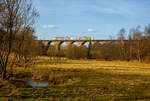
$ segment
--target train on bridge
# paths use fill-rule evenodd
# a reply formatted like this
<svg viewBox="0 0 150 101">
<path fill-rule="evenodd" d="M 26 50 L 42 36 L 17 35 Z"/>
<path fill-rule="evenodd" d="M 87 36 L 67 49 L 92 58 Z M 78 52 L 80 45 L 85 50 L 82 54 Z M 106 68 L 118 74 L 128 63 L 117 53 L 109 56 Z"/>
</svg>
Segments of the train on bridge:
<svg viewBox="0 0 150 101">
<path fill-rule="evenodd" d="M 54 40 L 90 40 L 92 38 L 88 37 L 55 37 Z"/>
</svg>

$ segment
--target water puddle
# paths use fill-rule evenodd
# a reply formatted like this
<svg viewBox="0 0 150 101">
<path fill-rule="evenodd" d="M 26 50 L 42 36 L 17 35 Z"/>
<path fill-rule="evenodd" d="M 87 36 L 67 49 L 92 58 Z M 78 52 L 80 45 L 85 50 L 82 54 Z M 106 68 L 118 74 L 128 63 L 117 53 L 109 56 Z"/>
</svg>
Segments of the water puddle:
<svg viewBox="0 0 150 101">
<path fill-rule="evenodd" d="M 44 87 L 48 86 L 48 82 L 47 81 L 39 82 L 31 80 L 31 81 L 28 82 L 28 85 L 34 87 Z"/>
</svg>

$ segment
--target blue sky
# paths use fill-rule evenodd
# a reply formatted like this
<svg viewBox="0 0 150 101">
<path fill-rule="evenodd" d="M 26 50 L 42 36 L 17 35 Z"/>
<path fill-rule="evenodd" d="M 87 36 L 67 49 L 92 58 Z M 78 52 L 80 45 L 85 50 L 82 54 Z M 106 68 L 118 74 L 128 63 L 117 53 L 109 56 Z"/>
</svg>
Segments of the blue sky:
<svg viewBox="0 0 150 101">
<path fill-rule="evenodd" d="M 144 26 L 150 23 L 150 12 L 149 14 L 150 8 L 150 0 L 34 0 L 34 4 L 38 11 L 40 15 L 40 16 L 35 26 L 36 30 L 36 35 L 38 39 L 49 40 L 55 38 L 53 37 L 67 36 L 74 37 L 89 36 L 95 39 L 110 39 L 110 36 L 115 37 L 121 28 L 125 28 L 128 32 L 130 28 L 134 28 L 139 25 L 141 26 L 141 29 L 144 29 Z"/>
</svg>

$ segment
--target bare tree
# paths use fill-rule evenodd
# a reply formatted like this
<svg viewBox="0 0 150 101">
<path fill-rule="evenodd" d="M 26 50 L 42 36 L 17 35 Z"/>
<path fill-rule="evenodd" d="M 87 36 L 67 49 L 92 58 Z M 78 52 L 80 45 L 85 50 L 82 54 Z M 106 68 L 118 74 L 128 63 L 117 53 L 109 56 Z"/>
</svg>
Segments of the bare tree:
<svg viewBox="0 0 150 101">
<path fill-rule="evenodd" d="M 139 26 L 134 29 L 132 29 L 131 34 L 132 34 L 132 38 L 135 42 L 134 43 L 135 51 L 134 49 L 136 56 L 136 57 L 140 63 L 142 61 L 141 57 L 142 59 L 141 55 L 142 57 L 142 32 L 140 31 L 140 27 Z"/>
<path fill-rule="evenodd" d="M 133 41 L 131 35 L 129 33 L 128 38 L 128 59 L 131 60 L 132 60 L 133 54 Z"/>
<path fill-rule="evenodd" d="M 146 26 L 145 29 L 145 33 L 144 33 L 146 37 L 148 37 L 150 40 L 150 24 Z"/>
<path fill-rule="evenodd" d="M 123 28 L 119 31 L 118 35 L 118 39 L 120 44 L 121 52 L 123 58 L 122 59 L 124 60 L 126 55 L 125 46 L 125 40 L 124 42 L 125 38 L 125 34 L 126 32 L 124 28 Z"/>
<path fill-rule="evenodd" d="M 11 54 L 13 45 L 13 40 L 18 32 L 20 32 L 20 30 L 33 25 L 35 21 L 35 19 L 38 15 L 38 14 L 34 8 L 33 8 L 31 0 L 1 0 L 0 3 L 2 6 L 2 12 L 0 12 L 0 28 L 2 28 L 7 34 L 5 38 L 3 38 L 3 42 L 1 43 L 0 54 L 0 63 L 1 77 L 2 81 L 4 79 L 6 79 L 6 70 L 10 56 L 13 57 L 13 54 Z"/>
<path fill-rule="evenodd" d="M 37 46 L 39 46 L 37 42 L 36 40 L 35 42 L 36 37 L 34 35 L 34 31 L 35 33 L 34 29 L 30 28 L 32 27 L 27 27 L 23 29 L 22 29 L 20 33 L 16 34 L 15 41 L 14 39 L 12 51 L 14 53 L 15 57 L 13 60 L 11 65 L 12 65 L 12 66 L 9 67 L 12 67 L 13 66 L 13 64 L 19 64 L 19 66 L 23 65 L 27 65 L 25 64 L 32 61 L 32 57 L 36 55 L 38 51 L 38 48 L 37 50 L 33 50 L 37 48 Z"/>
</svg>

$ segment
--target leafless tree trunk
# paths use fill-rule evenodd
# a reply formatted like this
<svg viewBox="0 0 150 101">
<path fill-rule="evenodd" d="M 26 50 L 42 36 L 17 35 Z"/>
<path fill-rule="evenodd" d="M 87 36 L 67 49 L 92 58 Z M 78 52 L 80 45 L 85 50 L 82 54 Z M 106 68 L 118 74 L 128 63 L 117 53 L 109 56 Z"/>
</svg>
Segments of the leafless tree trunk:
<svg viewBox="0 0 150 101">
<path fill-rule="evenodd" d="M 141 47 L 142 37 L 142 33 L 139 29 L 140 27 L 139 26 L 137 27 L 136 28 L 131 30 L 132 36 L 133 41 L 132 42 L 134 41 L 134 45 L 136 46 L 134 46 L 136 50 L 134 50 L 136 54 L 136 57 L 140 63 L 142 61 L 141 58 L 141 53 L 142 55 L 141 51 Z"/>
<path fill-rule="evenodd" d="M 1 0 L 0 3 L 2 6 L 2 12 L 0 12 L 0 28 L 1 28 L 7 33 L 6 37 L 2 39 L 3 41 L 2 46 L 0 52 L 0 60 L 1 68 L 0 66 L 1 72 L 1 78 L 2 80 L 6 79 L 6 70 L 10 56 L 13 57 L 13 54 L 11 54 L 12 50 L 13 41 L 17 33 L 20 32 L 21 29 L 23 29 L 28 26 L 32 26 L 34 24 L 35 18 L 38 15 L 34 8 L 32 6 L 31 0 Z"/>
<path fill-rule="evenodd" d="M 118 40 L 120 41 L 120 45 L 122 58 L 124 61 L 126 56 L 125 45 L 125 41 L 124 43 L 125 37 L 125 32 L 126 32 L 124 28 L 122 28 L 118 34 Z"/>
<path fill-rule="evenodd" d="M 140 44 L 140 40 L 138 40 L 137 45 L 138 49 L 137 47 L 138 51 L 137 54 L 138 52 L 137 57 L 138 55 L 138 61 L 141 62 L 141 55 Z"/>
<path fill-rule="evenodd" d="M 87 52 L 87 58 L 90 59 L 91 59 L 91 46 L 92 48 L 91 41 L 91 37 L 90 39 Z"/>
</svg>

